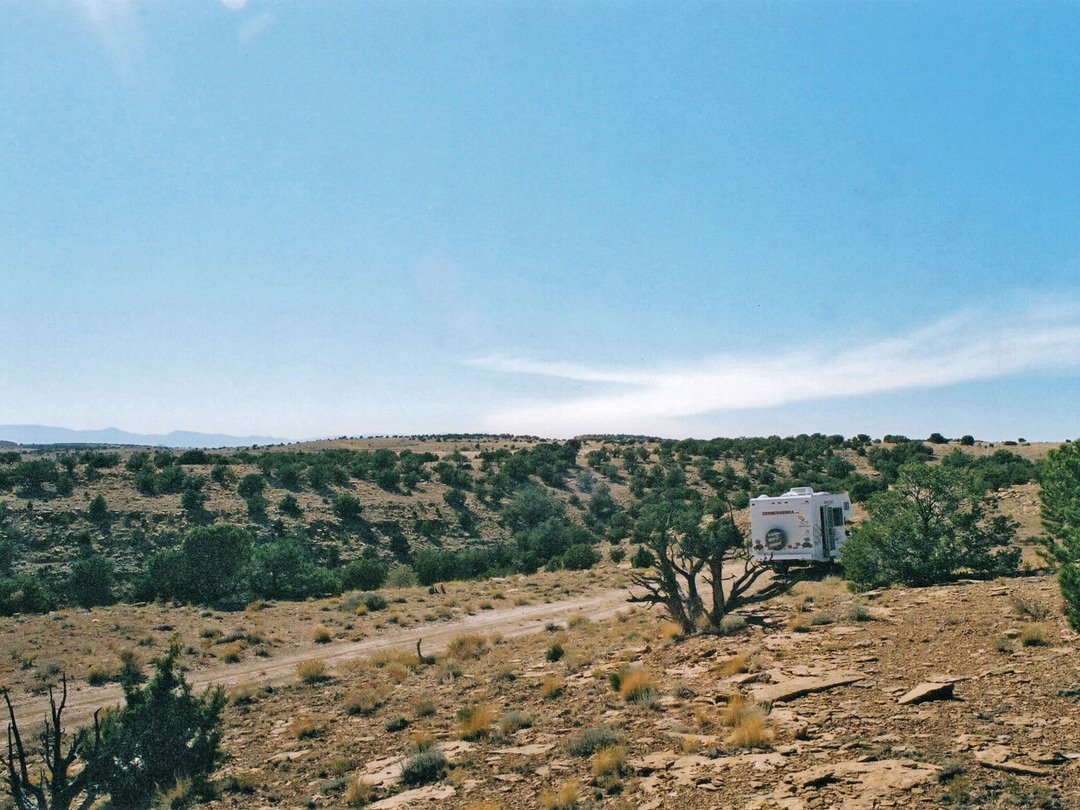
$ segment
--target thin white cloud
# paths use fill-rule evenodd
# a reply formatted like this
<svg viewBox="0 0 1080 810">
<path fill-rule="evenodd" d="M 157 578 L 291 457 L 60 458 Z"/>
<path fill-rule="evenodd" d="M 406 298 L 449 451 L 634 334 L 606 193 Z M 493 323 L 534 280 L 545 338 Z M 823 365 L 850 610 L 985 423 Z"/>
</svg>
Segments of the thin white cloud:
<svg viewBox="0 0 1080 810">
<path fill-rule="evenodd" d="M 567 436 L 587 432 L 655 432 L 677 420 L 717 412 L 781 406 L 804 401 L 854 397 L 919 388 L 940 388 L 958 384 L 998 379 L 1031 372 L 1080 369 L 1080 319 L 1076 310 L 1049 312 L 1045 310 L 1010 316 L 985 312 L 964 312 L 900 336 L 836 349 L 823 346 L 799 345 L 756 356 L 718 356 L 661 370 L 601 369 L 573 364 L 501 357 L 478 360 L 473 364 L 497 372 L 542 375 L 595 384 L 602 390 L 593 395 L 559 400 L 529 401 L 488 415 L 487 429 Z"/>
</svg>

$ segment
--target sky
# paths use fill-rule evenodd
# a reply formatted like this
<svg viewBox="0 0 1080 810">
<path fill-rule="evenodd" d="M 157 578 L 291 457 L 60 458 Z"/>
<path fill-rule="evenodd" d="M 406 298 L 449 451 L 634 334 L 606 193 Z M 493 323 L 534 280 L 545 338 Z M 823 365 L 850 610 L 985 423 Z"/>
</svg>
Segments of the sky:
<svg viewBox="0 0 1080 810">
<path fill-rule="evenodd" d="M 633 433 L 663 437 L 883 433 L 1061 441 L 1080 433 L 1080 5 L 1055 2 L 623 2 L 399 0 L 0 0 L 0 422 L 159 433 L 178 429 L 302 439 L 326 436 L 480 432 L 565 437 L 593 433 Z"/>
</svg>

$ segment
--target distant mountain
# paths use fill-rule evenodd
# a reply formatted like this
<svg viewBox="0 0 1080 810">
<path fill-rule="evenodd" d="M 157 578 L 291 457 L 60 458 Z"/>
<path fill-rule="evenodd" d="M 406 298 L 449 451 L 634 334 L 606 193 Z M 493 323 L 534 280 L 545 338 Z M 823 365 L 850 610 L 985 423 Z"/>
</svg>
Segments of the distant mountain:
<svg viewBox="0 0 1080 810">
<path fill-rule="evenodd" d="M 136 434 L 113 428 L 98 430 L 74 430 L 65 428 L 35 425 L 0 425 L 0 440 L 30 445 L 65 444 L 106 444 L 156 446 L 178 448 L 233 447 L 287 443 L 292 440 L 276 437 L 252 436 L 241 437 L 221 434 L 210 434 L 188 431 L 174 431 L 167 434 Z"/>
</svg>

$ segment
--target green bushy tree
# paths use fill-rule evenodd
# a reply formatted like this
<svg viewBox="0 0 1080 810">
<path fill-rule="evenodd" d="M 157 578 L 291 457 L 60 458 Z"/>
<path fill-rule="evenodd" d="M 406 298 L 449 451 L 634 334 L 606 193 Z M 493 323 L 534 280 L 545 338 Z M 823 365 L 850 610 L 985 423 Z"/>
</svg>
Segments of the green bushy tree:
<svg viewBox="0 0 1080 810">
<path fill-rule="evenodd" d="M 168 790 L 182 780 L 190 780 L 196 793 L 208 794 L 208 776 L 221 760 L 222 714 L 227 697 L 221 687 L 212 688 L 200 696 L 195 695 L 177 666 L 181 647 L 174 645 L 158 663 L 153 678 L 141 689 L 129 681 L 124 684 L 125 706 L 105 715 L 100 727 L 100 737 L 88 757 L 90 777 L 103 793 L 108 793 L 113 807 L 138 810 L 149 806 L 156 794 Z"/>
<path fill-rule="evenodd" d="M 1049 452 L 1042 469 L 1041 506 L 1043 524 L 1048 534 L 1044 541 L 1047 555 L 1058 567 L 1058 579 L 1065 606 L 1066 615 L 1073 628 L 1080 631 L 1080 444 L 1072 441 Z"/>
<path fill-rule="evenodd" d="M 964 469 L 915 463 L 899 467 L 896 482 L 890 490 L 875 495 L 866 503 L 869 516 L 843 548 L 843 564 L 847 578 L 860 587 L 876 587 L 897 583 L 920 586 L 950 581 L 961 572 L 978 577 L 998 576 L 1015 571 L 1021 551 L 1013 546 L 1017 524 L 1004 516 L 995 514 L 996 498 L 987 494 L 976 477 Z"/>
</svg>

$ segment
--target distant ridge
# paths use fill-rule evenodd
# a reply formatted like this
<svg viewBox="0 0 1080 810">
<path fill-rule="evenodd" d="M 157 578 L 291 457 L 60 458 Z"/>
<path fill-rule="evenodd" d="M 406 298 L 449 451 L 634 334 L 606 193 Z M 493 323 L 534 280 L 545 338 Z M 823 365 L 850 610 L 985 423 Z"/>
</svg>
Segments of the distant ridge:
<svg viewBox="0 0 1080 810">
<path fill-rule="evenodd" d="M 155 446 L 180 448 L 233 447 L 290 443 L 290 440 L 277 437 L 259 436 L 240 437 L 222 434 L 208 434 L 190 431 L 173 431 L 167 434 L 135 434 L 115 428 L 96 430 L 74 430 L 65 428 L 35 425 L 0 425 L 0 441 L 7 441 L 27 445 L 69 444 L 106 444 Z"/>
</svg>

